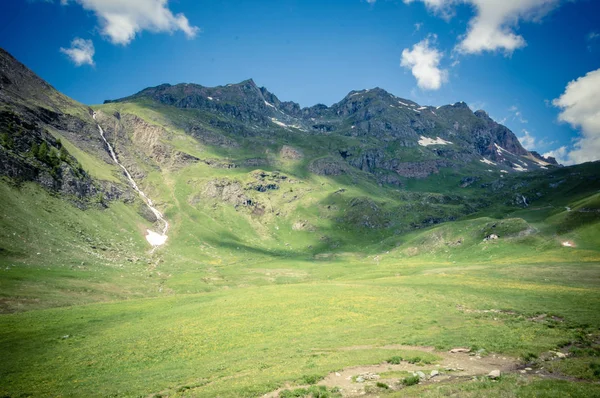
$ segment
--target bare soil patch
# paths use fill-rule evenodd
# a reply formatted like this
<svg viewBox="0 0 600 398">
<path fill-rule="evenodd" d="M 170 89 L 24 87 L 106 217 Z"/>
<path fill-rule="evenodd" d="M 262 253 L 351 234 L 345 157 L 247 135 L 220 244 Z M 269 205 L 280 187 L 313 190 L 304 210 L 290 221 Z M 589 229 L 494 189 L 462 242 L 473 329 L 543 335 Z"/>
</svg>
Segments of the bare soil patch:
<svg viewBox="0 0 600 398">
<path fill-rule="evenodd" d="M 437 351 L 432 347 L 393 345 L 378 347 L 366 345 L 360 346 L 345 347 L 338 349 L 344 351 L 373 349 L 406 350 L 432 353 L 441 358 L 436 364 L 412 364 L 406 361 L 402 361 L 398 364 L 383 363 L 374 365 L 349 367 L 329 374 L 316 384 L 332 388 L 337 387 L 343 397 L 364 396 L 377 387 L 377 383 L 385 383 L 391 391 L 403 388 L 402 381 L 405 377 L 417 372 L 422 372 L 426 377 L 421 379 L 420 384 L 437 383 L 477 376 L 487 376 L 492 370 L 498 370 L 502 373 L 518 371 L 518 360 L 504 355 L 490 354 L 483 357 L 471 352 L 460 352 L 454 353 L 443 351 Z M 277 398 L 284 389 L 308 388 L 308 385 L 288 385 L 275 391 L 264 395 L 263 398 Z M 405 376 L 402 372 L 407 372 Z"/>
</svg>

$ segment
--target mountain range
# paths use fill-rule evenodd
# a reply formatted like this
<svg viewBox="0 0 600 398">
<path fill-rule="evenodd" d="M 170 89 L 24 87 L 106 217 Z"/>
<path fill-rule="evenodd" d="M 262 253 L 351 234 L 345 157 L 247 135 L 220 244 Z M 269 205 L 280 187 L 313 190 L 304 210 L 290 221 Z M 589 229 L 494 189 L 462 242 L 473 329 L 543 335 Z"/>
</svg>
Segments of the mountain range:
<svg viewBox="0 0 600 398">
<path fill-rule="evenodd" d="M 289 386 L 325 382 L 343 367 L 384 362 L 395 385 L 367 379 L 361 391 L 376 394 L 406 387 L 405 366 L 431 366 L 434 349 L 464 347 L 465 365 L 493 352 L 525 357 L 501 369 L 515 373 L 497 383 L 504 388 L 533 384 L 533 392 L 550 388 L 533 379 L 520 379 L 515 369 L 552 369 L 564 376 L 551 387 L 577 396 L 580 378 L 596 380 L 592 360 L 598 349 L 597 274 L 600 222 L 600 171 L 598 162 L 565 167 L 523 147 L 514 133 L 481 110 L 472 111 L 464 102 L 435 107 L 400 98 L 380 88 L 352 91 L 338 103 L 301 108 L 296 102 L 286 102 L 251 80 L 215 87 L 193 84 L 161 85 L 96 105 L 84 105 L 62 94 L 0 48 L 0 348 L 7 359 L 0 366 L 0 395 L 179 396 L 257 396 Z M 542 358 L 560 358 L 547 352 L 565 352 L 566 366 L 543 362 Z M 294 396 L 340 396 L 340 390 L 308 393 Z M 593 394 L 593 382 L 580 387 Z M 464 381 L 481 373 L 477 368 Z M 486 380 L 482 388 L 495 387 Z"/>
</svg>

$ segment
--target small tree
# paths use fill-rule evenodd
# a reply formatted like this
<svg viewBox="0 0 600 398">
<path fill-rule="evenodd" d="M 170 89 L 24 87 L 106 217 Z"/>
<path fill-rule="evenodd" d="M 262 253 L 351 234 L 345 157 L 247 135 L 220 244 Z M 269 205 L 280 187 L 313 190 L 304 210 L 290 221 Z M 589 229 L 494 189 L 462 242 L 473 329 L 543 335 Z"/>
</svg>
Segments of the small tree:
<svg viewBox="0 0 600 398">
<path fill-rule="evenodd" d="M 0 142 L 4 147 L 8 149 L 12 149 L 14 143 L 13 142 L 12 138 L 9 134 L 5 132 L 0 137 Z"/>
<path fill-rule="evenodd" d="M 35 157 L 33 158 L 38 158 L 39 152 L 39 147 L 36 142 L 33 142 L 30 151 L 30 156 Z"/>
<path fill-rule="evenodd" d="M 59 166 L 61 162 L 57 151 L 55 148 L 51 148 L 48 154 L 47 161 L 48 159 L 48 164 L 54 167 L 55 167 Z"/>
<path fill-rule="evenodd" d="M 49 149 L 47 143 L 44 141 L 40 146 L 38 151 L 38 155 L 37 158 L 41 161 L 46 162 L 48 155 Z"/>
<path fill-rule="evenodd" d="M 61 160 L 66 162 L 68 158 L 69 154 L 68 152 L 64 146 L 60 146 L 60 152 L 59 150 Z"/>
</svg>

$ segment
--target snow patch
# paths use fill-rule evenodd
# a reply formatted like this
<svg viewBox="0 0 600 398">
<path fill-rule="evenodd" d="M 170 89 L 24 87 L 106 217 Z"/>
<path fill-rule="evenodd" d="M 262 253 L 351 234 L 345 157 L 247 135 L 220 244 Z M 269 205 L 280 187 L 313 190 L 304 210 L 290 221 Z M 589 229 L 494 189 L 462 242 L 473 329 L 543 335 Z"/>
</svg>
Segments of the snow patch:
<svg viewBox="0 0 600 398">
<path fill-rule="evenodd" d="M 266 105 L 275 109 L 277 108 L 272 104 L 271 104 L 266 101 L 264 101 L 265 105 Z"/>
<path fill-rule="evenodd" d="M 401 102 L 403 101 L 398 101 L 398 103 L 404 106 L 408 107 L 411 105 Z"/>
<path fill-rule="evenodd" d="M 209 100 L 213 101 L 214 100 L 213 97 L 209 97 L 211 96 L 207 97 Z"/>
<path fill-rule="evenodd" d="M 418 144 L 422 146 L 439 145 L 445 145 L 452 144 L 452 142 L 446 141 L 439 137 L 435 139 L 427 138 L 429 137 L 420 136 L 420 141 L 419 139 Z"/>
<path fill-rule="evenodd" d="M 502 170 L 499 172 L 506 174 L 508 174 L 508 171 L 504 170 Z"/>
<path fill-rule="evenodd" d="M 272 122 L 280 126 L 285 127 L 289 127 L 288 125 L 282 122 L 275 118 L 271 118 Z"/>
<path fill-rule="evenodd" d="M 424 110 L 428 108 L 424 106 L 423 106 L 421 107 L 419 107 L 418 110 Z"/>
<path fill-rule="evenodd" d="M 514 154 L 498 145 L 498 144 L 495 143 L 494 145 L 497 149 L 498 154 L 501 154 L 501 152 L 505 152 L 514 156 Z"/>
<path fill-rule="evenodd" d="M 163 245 L 166 241 L 167 240 L 167 236 L 155 232 L 148 229 L 147 228 L 146 239 L 152 246 L 159 246 Z"/>
<path fill-rule="evenodd" d="M 515 164 L 512 168 L 517 171 L 523 172 L 528 170 L 528 169 L 521 166 L 522 165 Z"/>
<path fill-rule="evenodd" d="M 294 128 L 303 131 L 307 131 L 301 127 L 303 126 L 297 125 L 289 125 L 275 118 L 271 118 L 271 121 L 276 124 L 287 129 L 288 128 Z"/>
<path fill-rule="evenodd" d="M 481 162 L 489 165 L 493 165 L 495 166 L 498 165 L 494 162 L 490 160 L 484 158 L 479 161 Z"/>
</svg>

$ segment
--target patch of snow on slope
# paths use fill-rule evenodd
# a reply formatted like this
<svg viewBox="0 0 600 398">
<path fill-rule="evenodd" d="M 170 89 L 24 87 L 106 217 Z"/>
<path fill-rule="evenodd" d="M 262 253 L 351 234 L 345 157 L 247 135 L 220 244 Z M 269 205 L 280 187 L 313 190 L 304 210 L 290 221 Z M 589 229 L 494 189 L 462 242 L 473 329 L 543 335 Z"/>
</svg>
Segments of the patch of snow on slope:
<svg viewBox="0 0 600 398">
<path fill-rule="evenodd" d="M 424 110 L 428 108 L 424 106 L 423 106 L 421 107 L 419 107 L 418 110 Z"/>
<path fill-rule="evenodd" d="M 404 106 L 408 107 L 411 105 L 401 102 L 403 101 L 398 101 L 398 103 Z"/>
<path fill-rule="evenodd" d="M 271 104 L 266 101 L 264 101 L 265 105 L 266 105 L 275 109 L 277 108 L 272 104 Z"/>
<path fill-rule="evenodd" d="M 162 235 L 153 231 L 147 228 L 146 239 L 152 246 L 159 246 L 163 245 L 166 241 L 167 240 L 167 236 L 166 235 Z"/>
<path fill-rule="evenodd" d="M 301 127 L 303 126 L 297 125 L 290 125 L 286 124 L 275 118 L 271 118 L 271 121 L 276 124 L 282 127 L 287 128 L 294 128 L 303 131 L 307 131 Z"/>
<path fill-rule="evenodd" d="M 495 166 L 498 165 L 494 162 L 484 158 L 479 161 L 481 162 L 489 165 L 493 165 Z"/>
<path fill-rule="evenodd" d="M 505 152 L 514 156 L 514 154 L 498 145 L 498 144 L 495 143 L 494 145 L 497 149 L 498 154 L 501 154 L 501 152 Z"/>
<path fill-rule="evenodd" d="M 439 145 L 445 145 L 452 144 L 452 142 L 446 141 L 439 137 L 438 136 L 435 140 L 427 137 L 421 136 L 420 137 L 420 141 L 419 139 L 418 144 L 422 146 Z"/>
<path fill-rule="evenodd" d="M 508 174 L 508 171 L 504 170 L 499 171 L 502 173 Z"/>
<path fill-rule="evenodd" d="M 284 127 L 288 127 L 288 125 L 282 122 L 275 118 L 271 118 L 272 122 L 280 126 Z"/>
<path fill-rule="evenodd" d="M 210 100 L 213 101 L 213 98 L 209 96 L 210 97 L 206 97 Z"/>
<path fill-rule="evenodd" d="M 523 168 L 521 165 L 515 164 L 512 168 L 517 171 L 523 172 L 528 170 L 526 169 L 528 168 Z"/>
</svg>

